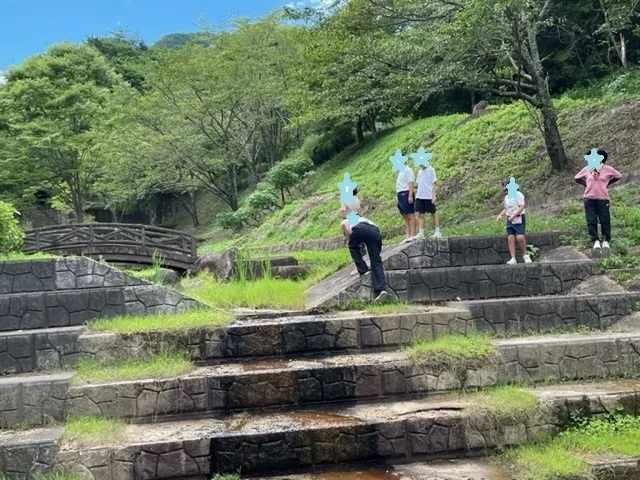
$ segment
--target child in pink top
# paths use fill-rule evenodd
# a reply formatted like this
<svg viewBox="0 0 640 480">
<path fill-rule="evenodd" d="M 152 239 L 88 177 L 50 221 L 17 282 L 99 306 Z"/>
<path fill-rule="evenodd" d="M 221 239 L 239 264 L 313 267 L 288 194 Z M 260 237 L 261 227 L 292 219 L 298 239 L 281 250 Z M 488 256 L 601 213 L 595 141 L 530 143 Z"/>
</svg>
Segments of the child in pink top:
<svg viewBox="0 0 640 480">
<path fill-rule="evenodd" d="M 600 170 L 585 168 L 578 173 L 575 178 L 576 182 L 585 186 L 584 201 L 588 231 L 592 242 L 594 242 L 594 249 L 606 248 L 610 248 L 609 243 L 611 239 L 610 214 L 610 206 L 608 190 L 608 186 L 616 182 L 621 178 L 621 174 L 612 167 L 606 164 L 608 157 L 607 151 L 600 149 L 596 152 L 604 158 Z M 598 235 L 598 220 L 600 223 L 603 239 L 602 246 Z"/>
</svg>

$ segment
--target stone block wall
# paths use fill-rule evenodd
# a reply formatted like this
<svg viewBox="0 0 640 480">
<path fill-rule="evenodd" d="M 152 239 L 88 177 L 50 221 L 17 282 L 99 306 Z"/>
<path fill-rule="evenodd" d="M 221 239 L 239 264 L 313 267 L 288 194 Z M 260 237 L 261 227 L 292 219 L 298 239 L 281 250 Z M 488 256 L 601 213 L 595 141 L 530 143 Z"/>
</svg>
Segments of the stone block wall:
<svg viewBox="0 0 640 480">
<path fill-rule="evenodd" d="M 0 335 L 0 374 L 9 374 L 31 372 L 37 370 L 50 370 L 74 366 L 81 356 L 81 352 L 78 338 L 83 329 L 82 327 L 66 329 L 45 329 L 27 332 L 18 331 Z"/>
<path fill-rule="evenodd" d="M 0 262 L 0 332 L 7 331 L 62 327 L 81 325 L 92 319 L 123 314 L 170 313 L 200 306 L 196 301 L 160 285 L 149 284 L 109 266 L 87 258 L 68 258 L 10 262 Z"/>
<path fill-rule="evenodd" d="M 400 299 L 411 302 L 429 302 L 448 301 L 456 298 L 471 299 L 512 297 L 542 295 L 556 295 L 566 293 L 580 283 L 596 273 L 596 262 L 561 262 L 550 264 L 535 263 L 531 265 L 520 264 L 516 266 L 494 265 L 482 265 L 470 267 L 444 268 L 428 268 L 386 272 L 388 286 Z M 359 295 L 370 295 L 371 279 L 369 275 L 361 279 Z"/>
</svg>

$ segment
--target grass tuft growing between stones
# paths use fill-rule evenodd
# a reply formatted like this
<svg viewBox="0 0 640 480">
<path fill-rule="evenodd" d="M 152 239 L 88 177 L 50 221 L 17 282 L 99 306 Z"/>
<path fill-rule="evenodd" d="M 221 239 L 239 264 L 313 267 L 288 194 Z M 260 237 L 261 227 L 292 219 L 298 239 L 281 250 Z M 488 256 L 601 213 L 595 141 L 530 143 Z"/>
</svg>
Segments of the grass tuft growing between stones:
<svg viewBox="0 0 640 480">
<path fill-rule="evenodd" d="M 423 305 L 409 304 L 402 302 L 396 302 L 379 305 L 370 305 L 366 307 L 365 312 L 372 314 L 379 314 L 411 312 L 427 311 L 427 307 Z"/>
<path fill-rule="evenodd" d="M 213 480 L 240 480 L 240 476 L 237 474 L 216 474 L 210 479 Z"/>
<path fill-rule="evenodd" d="M 188 354 L 181 352 L 167 353 L 151 356 L 125 360 L 114 363 L 105 363 L 92 360 L 81 360 L 76 367 L 76 373 L 73 378 L 73 384 L 79 385 L 152 378 L 166 378 L 183 375 L 192 371 L 196 368 L 191 362 Z"/>
<path fill-rule="evenodd" d="M 88 445 L 119 442 L 123 435 L 124 424 L 116 419 L 111 419 L 104 417 L 76 417 L 68 420 L 65 424 L 65 432 L 63 438 L 66 441 L 74 443 L 78 445 Z"/>
<path fill-rule="evenodd" d="M 623 455 L 636 456 L 640 455 L 640 417 L 613 414 L 603 418 L 591 419 L 585 418 L 577 420 L 575 425 L 553 438 L 533 444 L 517 447 L 498 457 L 498 461 L 514 465 L 519 478 L 523 480 L 550 480 L 560 478 L 570 478 L 591 479 L 596 477 L 588 462 L 589 458 L 596 459 L 600 456 L 610 456 Z"/>
<path fill-rule="evenodd" d="M 512 385 L 503 385 L 487 390 L 471 394 L 470 398 L 472 402 L 471 411 L 476 414 L 483 415 L 490 415 L 496 418 L 519 420 L 526 421 L 534 413 L 537 403 L 537 397 L 532 393 Z"/>
<path fill-rule="evenodd" d="M 477 365 L 486 364 L 486 361 L 495 359 L 497 354 L 495 348 L 491 343 L 487 335 L 473 334 L 465 336 L 447 334 L 428 340 L 417 341 L 407 347 L 405 351 L 409 360 L 415 363 L 446 368 L 459 368 Z"/>
<path fill-rule="evenodd" d="M 116 331 L 126 333 L 149 331 L 188 330 L 199 328 L 213 327 L 217 327 L 226 325 L 232 321 L 234 317 L 232 313 L 219 310 L 195 309 L 175 314 L 141 315 L 127 315 L 101 319 L 96 320 L 90 323 L 90 327 L 95 330 L 108 331 Z"/>
</svg>

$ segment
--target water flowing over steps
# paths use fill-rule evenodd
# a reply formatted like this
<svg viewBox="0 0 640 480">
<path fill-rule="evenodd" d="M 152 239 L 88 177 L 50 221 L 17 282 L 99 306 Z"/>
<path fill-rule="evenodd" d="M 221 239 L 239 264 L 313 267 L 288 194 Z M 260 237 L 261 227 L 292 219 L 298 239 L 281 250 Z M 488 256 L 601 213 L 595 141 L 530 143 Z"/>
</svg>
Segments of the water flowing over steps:
<svg viewBox="0 0 640 480">
<path fill-rule="evenodd" d="M 242 414 L 224 419 L 205 419 L 144 425 L 126 425 L 121 437 L 111 443 L 83 447 L 63 441 L 57 454 L 52 455 L 61 431 L 57 429 L 42 429 L 13 433 L 0 433 L 4 458 L 15 461 L 16 465 L 5 465 L 6 470 L 16 472 L 23 455 L 32 455 L 36 448 L 40 464 L 56 464 L 57 468 L 71 467 L 99 479 L 118 480 L 128 478 L 144 479 L 203 478 L 217 472 L 241 472 L 249 474 L 292 468 L 306 469 L 331 467 L 343 463 L 385 459 L 410 461 L 443 459 L 460 455 L 485 453 L 505 446 L 521 444 L 543 433 L 553 433 L 567 425 L 575 414 L 599 415 L 616 410 L 635 415 L 640 407 L 640 384 L 636 381 L 614 381 L 601 383 L 546 386 L 531 390 L 539 400 L 528 422 L 519 418 L 495 418 L 474 410 L 468 397 L 443 397 L 330 409 L 296 411 L 259 415 Z"/>
<path fill-rule="evenodd" d="M 83 259 L 48 260 L 8 267 L 0 262 L 0 373 L 0 425 L 22 425 L 25 430 L 0 430 L 0 470 L 12 479 L 57 470 L 73 472 L 92 480 L 209 479 L 212 473 L 241 471 L 243 477 L 290 472 L 295 480 L 323 480 L 305 476 L 308 471 L 336 470 L 341 475 L 363 462 L 402 462 L 410 480 L 426 475 L 452 480 L 470 462 L 485 472 L 488 464 L 478 460 L 449 462 L 455 458 L 493 453 L 494 449 L 531 440 L 539 433 L 554 433 L 568 424 L 572 414 L 596 415 L 622 408 L 631 415 L 640 410 L 640 380 L 614 380 L 637 376 L 640 357 L 640 320 L 632 314 L 640 294 L 622 289 L 594 291 L 596 263 L 560 245 L 560 233 L 542 233 L 529 238 L 544 254 L 535 265 L 504 266 L 507 254 L 504 236 L 430 240 L 384 249 L 388 282 L 400 297 L 439 303 L 395 313 L 339 312 L 274 312 L 271 316 L 246 315 L 227 326 L 186 331 L 121 333 L 92 331 L 81 325 L 104 307 L 96 298 L 113 288 L 114 311 L 150 313 L 193 307 L 198 303 L 162 287 L 143 284 L 110 267 Z M 198 367 L 190 374 L 164 379 L 155 378 L 84 385 L 74 383 L 71 369 L 80 358 L 109 361 L 160 353 L 172 348 L 188 351 Z M 497 353 L 494 359 L 454 368 L 411 363 L 401 349 L 415 339 L 431 339 L 444 333 L 467 334 L 473 332 L 491 333 Z M 525 382 L 540 400 L 531 421 L 479 415 L 471 396 L 458 393 L 461 388 L 473 390 L 512 381 Z M 62 438 L 64 431 L 57 423 L 77 415 L 104 415 L 125 421 L 124 438 L 107 444 L 76 445 Z M 358 279 L 348 275 L 349 267 L 311 289 L 312 307 L 323 308 L 370 294 L 368 275 Z M 67 316 L 54 313 L 64 300 Z M 575 378 L 586 379 L 582 384 L 562 383 Z M 83 307 L 68 308 L 68 297 Z M 350 480 L 348 475 L 324 478 Z M 626 331 L 612 331 L 623 324 Z"/>
</svg>

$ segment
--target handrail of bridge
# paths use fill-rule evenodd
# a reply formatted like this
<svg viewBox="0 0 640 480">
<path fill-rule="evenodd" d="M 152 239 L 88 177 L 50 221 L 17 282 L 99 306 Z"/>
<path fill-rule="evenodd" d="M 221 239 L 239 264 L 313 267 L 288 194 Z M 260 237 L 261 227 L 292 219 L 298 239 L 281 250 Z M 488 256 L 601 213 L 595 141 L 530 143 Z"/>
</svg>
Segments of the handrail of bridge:
<svg viewBox="0 0 640 480">
<path fill-rule="evenodd" d="M 137 224 L 99 223 L 89 223 L 87 224 L 66 224 L 38 228 L 25 232 L 25 239 L 23 251 L 27 253 L 61 251 L 75 248 L 116 247 L 135 247 L 148 250 L 150 253 L 157 249 L 162 254 L 174 253 L 191 257 L 194 262 L 197 257 L 196 241 L 194 237 L 186 233 L 166 228 Z"/>
</svg>

